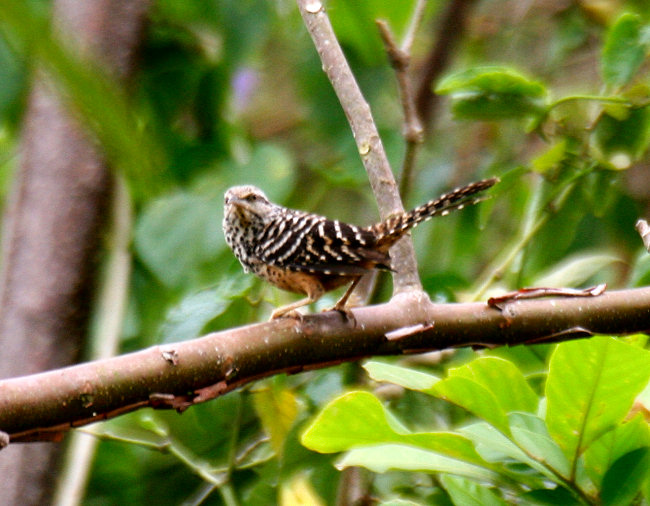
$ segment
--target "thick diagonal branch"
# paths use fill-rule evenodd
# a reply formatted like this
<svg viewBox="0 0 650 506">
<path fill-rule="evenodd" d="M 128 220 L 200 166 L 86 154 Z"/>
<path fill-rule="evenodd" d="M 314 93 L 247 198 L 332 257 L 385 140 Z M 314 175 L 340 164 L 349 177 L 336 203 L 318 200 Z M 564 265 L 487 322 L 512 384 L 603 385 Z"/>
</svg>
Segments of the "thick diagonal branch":
<svg viewBox="0 0 650 506">
<path fill-rule="evenodd" d="M 556 298 L 514 301 L 497 310 L 482 303 L 436 305 L 415 292 L 399 295 L 386 304 L 353 309 L 354 319 L 343 319 L 337 311 L 305 317 L 301 320 L 286 319 L 219 332 L 195 340 L 151 348 L 131 354 L 30 376 L 0 381 L 0 429 L 10 435 L 12 442 L 54 438 L 67 429 L 111 417 L 144 406 L 185 408 L 235 389 L 257 379 L 279 373 L 294 373 L 377 355 L 394 355 L 473 345 L 496 346 L 565 340 L 599 333 L 624 334 L 650 330 L 650 288 L 609 292 L 589 298 Z"/>
</svg>

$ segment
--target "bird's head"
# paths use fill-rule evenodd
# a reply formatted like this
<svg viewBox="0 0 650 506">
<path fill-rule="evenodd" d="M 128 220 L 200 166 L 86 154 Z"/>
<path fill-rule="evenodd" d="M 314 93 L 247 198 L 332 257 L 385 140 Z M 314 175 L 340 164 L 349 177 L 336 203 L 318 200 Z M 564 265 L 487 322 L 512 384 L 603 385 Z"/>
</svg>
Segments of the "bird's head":
<svg viewBox="0 0 650 506">
<path fill-rule="evenodd" d="M 228 214 L 234 212 L 239 216 L 246 221 L 250 221 L 262 219 L 268 215 L 275 206 L 270 202 L 262 190 L 252 185 L 245 185 L 243 186 L 236 186 L 232 187 L 226 191 L 224 198 L 225 213 Z"/>
</svg>

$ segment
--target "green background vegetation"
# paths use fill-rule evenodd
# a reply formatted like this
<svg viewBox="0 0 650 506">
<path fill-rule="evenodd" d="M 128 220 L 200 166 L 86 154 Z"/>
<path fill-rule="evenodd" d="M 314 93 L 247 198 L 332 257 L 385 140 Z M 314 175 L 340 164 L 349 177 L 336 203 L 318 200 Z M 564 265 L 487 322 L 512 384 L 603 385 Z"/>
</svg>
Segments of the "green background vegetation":
<svg viewBox="0 0 650 506">
<path fill-rule="evenodd" d="M 455 354 L 348 365 L 287 377 L 275 377 L 192 409 L 183 414 L 142 410 L 97 427 L 101 437 L 84 504 L 272 504 L 298 497 L 334 504 L 341 469 L 352 465 L 367 468 L 371 494 L 383 503 L 453 504 L 560 503 L 625 504 L 650 500 L 648 423 L 640 416 L 628 415 L 633 401 L 648 383 L 650 366 L 643 335 L 486 351 L 458 350 Z M 138 72 L 123 90 L 93 67 L 76 62 L 47 36 L 48 7 L 46 2 L 23 2 L 4 11 L 0 47 L 0 172 L 4 197 L 16 165 L 21 119 L 34 66 L 40 62 L 55 76 L 102 144 L 116 172 L 127 180 L 134 204 L 133 269 L 120 351 L 180 340 L 268 318 L 272 308 L 294 298 L 244 274 L 224 241 L 221 229 L 223 191 L 233 184 L 251 183 L 262 187 L 273 201 L 362 225 L 377 221 L 377 211 L 351 133 L 294 3 L 286 1 L 221 0 L 217 2 L 158 0 L 153 8 Z M 437 301 L 471 300 L 523 286 L 581 286 L 604 282 L 614 289 L 650 283 L 650 262 L 633 225 L 650 203 L 647 148 L 650 141 L 650 9 L 645 2 L 531 2 L 477 1 L 446 77 L 434 85 L 444 99 L 418 158 L 416 182 L 404 205 L 411 208 L 454 186 L 494 174 L 503 178 L 492 201 L 423 226 L 413 232 L 424 289 Z M 335 29 L 373 113 L 397 176 L 404 151 L 399 102 L 394 77 L 373 20 L 383 16 L 399 37 L 410 18 L 413 2 L 333 0 L 327 4 Z M 445 1 L 430 1 L 413 49 L 413 73 L 417 76 Z M 390 279 L 386 276 L 374 298 L 378 301 L 390 297 Z M 319 300 L 318 308 L 332 305 L 336 293 Z"/>
</svg>

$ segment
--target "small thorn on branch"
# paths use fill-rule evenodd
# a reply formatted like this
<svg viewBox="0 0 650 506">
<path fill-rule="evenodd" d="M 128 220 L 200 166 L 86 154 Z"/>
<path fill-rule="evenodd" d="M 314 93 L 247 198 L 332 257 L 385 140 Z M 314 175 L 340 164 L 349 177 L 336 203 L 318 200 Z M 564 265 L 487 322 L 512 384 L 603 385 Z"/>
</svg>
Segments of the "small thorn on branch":
<svg viewBox="0 0 650 506">
<path fill-rule="evenodd" d="M 606 291 L 606 285 L 605 283 L 583 289 L 565 288 L 539 287 L 524 288 L 511 292 L 509 292 L 497 297 L 492 297 L 488 299 L 487 304 L 491 307 L 502 310 L 505 304 L 512 301 L 519 300 L 540 298 L 548 296 L 571 297 L 593 297 L 601 295 Z"/>
<path fill-rule="evenodd" d="M 196 403 L 196 395 L 178 395 L 163 393 L 152 393 L 149 397 L 149 405 L 154 409 L 173 409 L 180 413 L 181 413 L 191 406 Z"/>
<path fill-rule="evenodd" d="M 413 326 L 403 327 L 387 333 L 385 335 L 386 339 L 390 341 L 401 339 L 420 333 L 430 330 L 434 327 L 434 323 L 426 324 L 419 323 Z"/>
<path fill-rule="evenodd" d="M 636 223 L 635 228 L 639 233 L 642 239 L 645 248 L 650 252 L 650 226 L 647 221 L 643 219 L 639 219 Z"/>
</svg>

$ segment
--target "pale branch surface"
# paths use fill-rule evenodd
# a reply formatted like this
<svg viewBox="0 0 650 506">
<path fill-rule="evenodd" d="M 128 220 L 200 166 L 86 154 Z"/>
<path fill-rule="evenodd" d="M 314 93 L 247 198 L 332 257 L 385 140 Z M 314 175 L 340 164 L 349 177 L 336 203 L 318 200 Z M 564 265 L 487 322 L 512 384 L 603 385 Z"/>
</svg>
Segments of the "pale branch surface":
<svg viewBox="0 0 650 506">
<path fill-rule="evenodd" d="M 323 4 L 320 0 L 297 0 L 301 14 L 322 62 L 324 71 L 329 79 L 349 122 L 354 138 L 377 202 L 382 220 L 392 215 L 404 211 L 396 182 L 369 107 L 356 81 L 335 35 Z M 396 272 L 394 279 L 394 287 L 395 293 L 413 289 L 421 290 L 422 286 L 418 274 L 414 248 L 411 240 L 405 239 L 395 244 L 391 251 L 392 265 Z"/>
<path fill-rule="evenodd" d="M 121 356 L 43 373 L 0 381 L 0 429 L 10 435 L 12 442 L 55 439 L 70 428 L 105 419 L 146 406 L 182 409 L 216 397 L 258 379 L 280 373 L 292 373 L 321 368 L 370 356 L 407 354 L 465 346 L 497 346 L 560 341 L 597 334 L 625 334 L 650 330 L 650 288 L 607 292 L 597 297 L 563 298 L 513 301 L 496 310 L 483 303 L 433 305 L 427 297 L 413 292 L 396 296 L 389 303 L 353 309 L 355 320 L 344 320 L 338 311 L 306 316 L 301 321 L 289 318 L 213 333 L 195 340 L 160 346 Z"/>
</svg>

